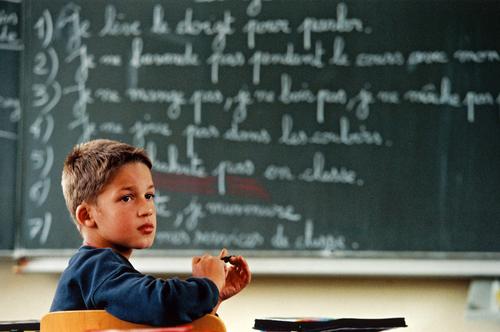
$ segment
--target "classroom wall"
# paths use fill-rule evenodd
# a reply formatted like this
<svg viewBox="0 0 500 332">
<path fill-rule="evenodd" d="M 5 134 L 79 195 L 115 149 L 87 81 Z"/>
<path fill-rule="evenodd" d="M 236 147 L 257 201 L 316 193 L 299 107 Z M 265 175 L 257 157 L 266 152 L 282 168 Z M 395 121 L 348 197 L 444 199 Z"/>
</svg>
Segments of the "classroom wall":
<svg viewBox="0 0 500 332">
<path fill-rule="evenodd" d="M 227 325 L 229 332 L 250 332 L 254 318 L 269 316 L 317 316 L 340 317 L 377 317 L 404 316 L 409 327 L 396 331 L 415 332 L 441 332 L 445 331 L 462 332 L 488 332 L 499 331 L 500 323 L 488 321 L 466 321 L 464 315 L 469 279 L 390 278 L 304 277 L 267 277 L 257 275 L 249 287 L 239 296 L 229 300 L 221 306 L 220 313 Z M 14 274 L 12 268 L 12 261 L 0 262 L 0 320 L 37 319 L 48 310 L 58 278 L 58 274 Z"/>
</svg>

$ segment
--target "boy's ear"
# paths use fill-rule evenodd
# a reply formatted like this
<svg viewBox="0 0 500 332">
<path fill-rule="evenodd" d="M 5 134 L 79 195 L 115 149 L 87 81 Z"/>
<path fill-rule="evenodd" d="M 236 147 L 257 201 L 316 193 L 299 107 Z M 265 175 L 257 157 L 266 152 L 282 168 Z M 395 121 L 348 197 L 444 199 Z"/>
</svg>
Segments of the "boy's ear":
<svg viewBox="0 0 500 332">
<path fill-rule="evenodd" d="M 75 215 L 78 223 L 81 227 L 85 227 L 92 228 L 96 226 L 94 219 L 92 218 L 91 207 L 89 203 L 83 202 L 82 204 L 78 205 Z"/>
</svg>

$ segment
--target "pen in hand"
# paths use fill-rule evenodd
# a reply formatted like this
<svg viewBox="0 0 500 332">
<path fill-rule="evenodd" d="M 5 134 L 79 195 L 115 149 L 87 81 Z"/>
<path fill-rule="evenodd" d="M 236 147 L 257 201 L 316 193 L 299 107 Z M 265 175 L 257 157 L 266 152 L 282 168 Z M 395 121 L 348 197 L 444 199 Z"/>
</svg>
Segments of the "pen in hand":
<svg viewBox="0 0 500 332">
<path fill-rule="evenodd" d="M 233 255 L 229 255 L 227 256 L 221 257 L 221 261 L 222 259 L 225 263 L 229 263 L 231 258 L 235 256 Z"/>
</svg>

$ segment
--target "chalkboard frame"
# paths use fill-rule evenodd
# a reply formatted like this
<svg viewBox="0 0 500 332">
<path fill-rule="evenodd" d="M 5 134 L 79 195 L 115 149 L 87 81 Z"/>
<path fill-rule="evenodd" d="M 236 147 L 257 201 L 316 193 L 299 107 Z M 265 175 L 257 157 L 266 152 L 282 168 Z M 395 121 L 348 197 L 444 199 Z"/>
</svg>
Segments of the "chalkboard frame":
<svg viewBox="0 0 500 332">
<path fill-rule="evenodd" d="M 431 260 L 435 259 L 452 261 L 456 259 L 471 258 L 471 263 L 476 259 L 487 261 L 492 260 L 498 260 L 500 257 L 500 252 L 473 252 L 461 253 L 444 251 L 434 252 L 430 251 L 415 252 L 417 251 L 405 252 L 404 250 L 388 252 L 384 251 L 336 251 L 332 253 L 326 253 L 322 251 L 309 250 L 306 252 L 293 250 L 285 251 L 277 251 L 267 250 L 251 251 L 247 253 L 243 250 L 237 250 L 251 257 L 261 258 L 272 257 L 276 257 L 277 262 L 280 258 L 287 259 L 292 256 L 300 260 L 304 256 L 316 260 L 320 257 L 326 257 L 332 260 L 325 264 L 335 263 L 337 259 L 363 259 L 372 259 L 376 262 L 383 262 L 387 259 L 398 258 L 402 258 L 410 260 L 423 258 Z M 69 249 L 62 249 L 54 251 L 43 249 L 31 249 L 20 247 L 16 248 L 15 256 L 28 256 L 39 257 L 55 255 L 66 256 L 73 250 Z M 156 257 L 161 256 L 186 257 L 200 252 L 200 250 L 193 251 L 191 250 L 183 250 L 179 251 L 171 250 L 152 250 L 147 252 L 147 256 Z M 28 90 L 23 93 L 29 93 Z"/>
</svg>

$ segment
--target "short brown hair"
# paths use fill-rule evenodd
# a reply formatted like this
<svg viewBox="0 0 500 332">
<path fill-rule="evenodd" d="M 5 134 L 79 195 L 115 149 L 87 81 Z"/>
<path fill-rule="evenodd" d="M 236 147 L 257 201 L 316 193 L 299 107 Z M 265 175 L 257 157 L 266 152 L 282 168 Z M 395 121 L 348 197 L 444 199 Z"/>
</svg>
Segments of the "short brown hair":
<svg viewBox="0 0 500 332">
<path fill-rule="evenodd" d="M 82 144 L 76 145 L 67 156 L 63 167 L 61 184 L 67 207 L 74 221 L 78 224 L 76 220 L 76 208 L 85 201 L 90 203 L 94 202 L 100 192 L 110 179 L 116 170 L 125 164 L 132 162 L 140 162 L 145 164 L 150 170 L 152 167 L 152 163 L 144 150 L 121 142 L 104 139 L 96 139 Z"/>
</svg>

